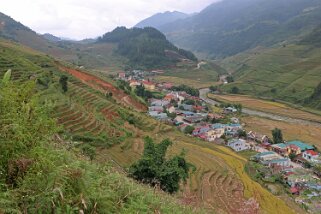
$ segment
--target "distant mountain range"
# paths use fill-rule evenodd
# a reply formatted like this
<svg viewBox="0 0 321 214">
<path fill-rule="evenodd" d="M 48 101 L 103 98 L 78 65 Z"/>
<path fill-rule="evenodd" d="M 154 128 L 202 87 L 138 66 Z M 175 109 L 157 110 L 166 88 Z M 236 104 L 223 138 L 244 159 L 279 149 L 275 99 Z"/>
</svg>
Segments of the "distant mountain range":
<svg viewBox="0 0 321 214">
<path fill-rule="evenodd" d="M 199 13 L 185 18 L 176 20 L 166 24 L 154 26 L 165 34 L 169 40 L 180 47 L 193 51 L 202 53 L 213 58 L 219 58 L 233 55 L 242 52 L 260 45 L 265 46 L 272 46 L 277 43 L 288 43 L 300 40 L 302 38 L 321 23 L 321 0 L 230 0 L 226 0 L 212 4 Z M 163 19 L 163 17 L 157 16 L 153 16 L 153 23 L 157 23 L 162 20 L 155 20 L 156 18 Z"/>
<path fill-rule="evenodd" d="M 158 13 L 148 18 L 143 20 L 134 26 L 139 28 L 150 27 L 158 28 L 166 24 L 168 24 L 178 20 L 184 19 L 190 16 L 190 15 L 180 12 L 176 11 L 170 12 L 169 11 L 162 13 Z"/>
</svg>

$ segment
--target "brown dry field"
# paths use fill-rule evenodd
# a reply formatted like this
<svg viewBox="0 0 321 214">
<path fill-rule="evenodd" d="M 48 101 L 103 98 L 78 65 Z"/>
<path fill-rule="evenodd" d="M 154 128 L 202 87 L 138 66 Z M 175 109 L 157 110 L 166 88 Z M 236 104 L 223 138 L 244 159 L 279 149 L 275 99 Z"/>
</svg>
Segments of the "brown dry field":
<svg viewBox="0 0 321 214">
<path fill-rule="evenodd" d="M 316 126 L 310 125 L 301 125 L 288 123 L 280 121 L 271 120 L 269 119 L 251 116 L 243 116 L 242 121 L 246 124 L 245 129 L 248 130 L 252 130 L 264 134 L 266 134 L 271 137 L 271 131 L 275 128 L 279 128 L 282 130 L 283 134 L 285 140 L 300 140 L 305 142 L 309 144 L 312 144 L 316 146 L 321 150 L 321 128 Z"/>
<path fill-rule="evenodd" d="M 318 112 L 320 115 L 313 114 L 308 112 L 297 109 L 294 108 L 282 103 L 275 102 L 258 99 L 247 96 L 237 95 L 238 96 L 232 95 L 218 95 L 208 94 L 209 98 L 213 98 L 224 102 L 238 103 L 243 105 L 244 107 L 255 110 L 281 115 L 289 117 L 298 119 L 302 119 L 312 121 L 321 122 L 321 116 L 321 112 Z"/>
</svg>

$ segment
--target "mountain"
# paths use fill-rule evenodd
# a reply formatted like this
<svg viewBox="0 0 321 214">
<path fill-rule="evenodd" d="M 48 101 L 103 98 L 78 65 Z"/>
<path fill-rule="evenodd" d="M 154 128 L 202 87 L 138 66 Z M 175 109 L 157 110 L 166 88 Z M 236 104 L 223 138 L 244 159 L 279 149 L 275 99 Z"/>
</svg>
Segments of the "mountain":
<svg viewBox="0 0 321 214">
<path fill-rule="evenodd" d="M 143 20 L 134 26 L 138 28 L 151 27 L 158 28 L 163 25 L 168 24 L 172 22 L 176 21 L 180 19 L 184 19 L 188 17 L 189 17 L 189 15 L 181 12 L 175 11 L 172 12 L 168 11 L 163 13 L 158 13 L 150 17 Z"/>
<path fill-rule="evenodd" d="M 129 66 L 135 68 L 141 67 L 149 69 L 166 67 L 175 65 L 179 61 L 183 59 L 188 59 L 194 61 L 198 61 L 194 54 L 188 51 L 178 48 L 168 41 L 162 33 L 156 29 L 151 27 L 145 27 L 144 29 L 136 28 L 128 29 L 124 27 L 119 27 L 111 32 L 105 34 L 98 39 L 97 43 L 114 43 L 118 44 L 116 53 L 129 59 Z"/>
<path fill-rule="evenodd" d="M 221 67 L 233 72 L 235 81 L 222 87 L 227 92 L 231 92 L 233 87 L 237 87 L 240 94 L 247 94 L 265 98 L 282 100 L 297 105 L 301 105 L 321 109 L 321 99 L 319 99 L 319 91 L 318 86 L 321 82 L 321 71 L 320 67 L 321 47 L 317 47 L 313 45 L 292 44 L 290 45 L 281 45 L 271 48 L 260 47 L 226 58 L 220 62 Z"/>
<path fill-rule="evenodd" d="M 198 52 L 205 53 L 209 56 L 215 58 L 230 56 L 242 52 L 260 45 L 265 46 L 271 46 L 277 43 L 284 42 L 286 43 L 299 40 L 321 23 L 321 0 L 291 0 L 290 4 L 288 0 L 225 0 L 220 2 L 212 4 L 196 15 L 161 26 L 160 29 L 167 37 L 171 41 L 175 44 L 183 48 Z"/>
<path fill-rule="evenodd" d="M 46 39 L 41 35 L 39 35 L 31 29 L 16 21 L 10 17 L 2 13 L 0 13 L 0 37 L 18 42 L 24 45 L 28 46 L 37 50 L 47 52 L 49 48 L 54 46 L 51 42 Z"/>
<path fill-rule="evenodd" d="M 62 39 L 51 34 L 47 33 L 45 34 L 42 35 L 42 36 L 49 41 L 56 42 L 62 41 Z"/>
</svg>

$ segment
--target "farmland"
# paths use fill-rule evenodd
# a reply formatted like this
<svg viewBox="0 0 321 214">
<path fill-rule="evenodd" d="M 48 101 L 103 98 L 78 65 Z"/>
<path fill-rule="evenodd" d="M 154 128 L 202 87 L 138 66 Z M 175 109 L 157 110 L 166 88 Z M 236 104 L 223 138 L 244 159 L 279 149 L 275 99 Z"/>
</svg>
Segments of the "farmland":
<svg viewBox="0 0 321 214">
<path fill-rule="evenodd" d="M 296 109 L 285 104 L 281 103 L 264 100 L 250 97 L 249 96 L 235 95 L 217 95 L 209 94 L 208 96 L 219 101 L 226 102 L 241 104 L 245 107 L 251 109 L 275 114 L 289 117 L 299 119 L 307 120 L 312 121 L 321 122 L 321 112 L 317 111 L 313 111 L 320 114 L 320 115 L 313 114 L 302 110 Z"/>
<path fill-rule="evenodd" d="M 175 84 L 175 85 L 186 84 L 195 88 L 203 88 L 208 87 L 217 83 L 219 79 L 219 74 L 225 74 L 226 72 L 225 70 L 214 63 L 210 62 L 206 62 L 198 68 L 196 64 L 178 63 L 176 67 L 170 68 L 165 70 L 165 73 L 155 78 L 157 81 L 164 82 L 171 82 Z"/>
<path fill-rule="evenodd" d="M 275 213 L 277 209 L 284 213 L 294 213 L 286 204 L 253 181 L 249 177 L 244 171 L 246 160 L 225 147 L 216 146 L 185 135 L 179 132 L 172 127 L 164 124 L 149 117 L 144 113 L 138 111 L 143 109 L 139 102 L 120 91 L 111 84 L 88 73 L 70 68 L 51 62 L 49 58 L 33 57 L 30 63 L 30 69 L 34 60 L 44 59 L 44 64 L 52 65 L 47 69 L 37 65 L 30 74 L 42 75 L 46 69 L 52 70 L 53 74 L 48 74 L 53 82 L 58 81 L 58 77 L 63 74 L 68 75 L 68 92 L 62 93 L 59 89 L 59 85 L 54 83 L 41 91 L 42 99 L 53 99 L 56 106 L 53 115 L 59 124 L 64 127 L 63 134 L 71 139 L 76 136 L 90 137 L 92 145 L 96 146 L 97 154 L 96 162 L 103 163 L 107 161 L 123 169 L 127 167 L 139 158 L 143 150 L 143 137 L 148 135 L 158 141 L 169 137 L 175 143 L 170 149 L 170 155 L 179 153 L 183 148 L 186 152 L 186 158 L 197 168 L 185 185 L 181 185 L 183 190 L 176 195 L 182 203 L 205 207 L 209 212 L 230 213 L 258 213 L 258 209 L 263 213 Z M 113 97 L 105 97 L 106 91 L 113 91 Z M 13 73 L 26 74 L 18 68 L 13 70 Z M 26 80 L 29 76 L 21 78 L 17 75 L 16 80 Z M 16 62 L 9 66 L 14 67 Z"/>
<path fill-rule="evenodd" d="M 313 144 L 319 148 L 321 148 L 321 128 L 319 127 L 314 126 L 310 125 L 306 125 L 292 124 L 281 121 L 277 121 L 264 118 L 249 116 L 245 116 L 241 119 L 246 123 L 246 129 L 255 131 L 269 135 L 271 138 L 271 130 L 272 130 L 277 127 L 281 129 L 283 133 L 285 139 L 290 140 L 295 140 L 297 139 Z"/>
<path fill-rule="evenodd" d="M 319 83 L 321 79 L 320 60 L 320 48 L 315 48 L 310 46 L 300 45 L 282 45 L 272 48 L 266 48 L 258 47 L 249 51 L 230 57 L 220 61 L 220 65 L 232 73 L 236 80 L 235 82 L 224 86 L 223 89 L 229 92 L 233 86 L 240 88 L 240 93 L 263 97 L 278 99 L 301 105 L 310 105 L 304 103 L 305 99 L 310 96 L 315 88 Z M 317 105 L 311 107 L 317 108 Z"/>
</svg>

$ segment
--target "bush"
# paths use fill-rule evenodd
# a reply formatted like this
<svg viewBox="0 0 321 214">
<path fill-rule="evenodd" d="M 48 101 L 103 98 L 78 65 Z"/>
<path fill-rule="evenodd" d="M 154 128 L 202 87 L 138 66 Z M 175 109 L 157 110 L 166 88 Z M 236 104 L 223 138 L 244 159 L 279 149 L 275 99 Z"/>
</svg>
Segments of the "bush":
<svg viewBox="0 0 321 214">
<path fill-rule="evenodd" d="M 147 137 L 145 139 L 145 145 L 143 155 L 140 160 L 135 163 L 129 168 L 130 176 L 139 181 L 148 184 L 152 186 L 158 186 L 164 191 L 171 193 L 173 193 L 179 190 L 179 185 L 181 180 L 185 181 L 189 176 L 189 171 L 193 166 L 187 162 L 184 157 L 184 153 L 175 156 L 168 160 L 165 159 L 166 154 L 168 147 L 173 143 L 167 139 L 163 140 L 160 144 L 155 144 L 151 138 Z"/>
</svg>

